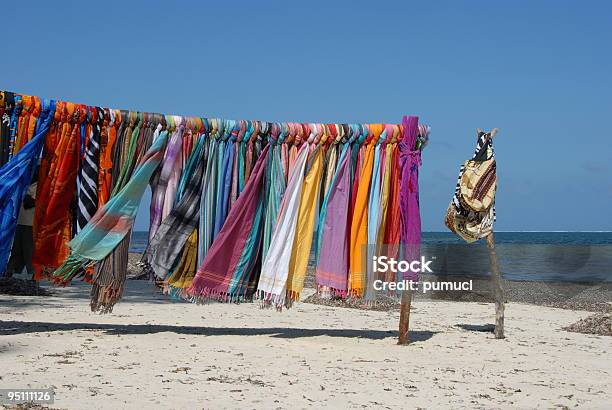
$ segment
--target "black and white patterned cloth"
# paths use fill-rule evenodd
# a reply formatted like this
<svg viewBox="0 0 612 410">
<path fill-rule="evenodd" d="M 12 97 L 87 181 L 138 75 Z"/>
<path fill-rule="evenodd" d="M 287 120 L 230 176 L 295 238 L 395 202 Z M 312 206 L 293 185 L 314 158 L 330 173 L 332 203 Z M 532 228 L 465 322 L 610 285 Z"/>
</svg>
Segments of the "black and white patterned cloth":
<svg viewBox="0 0 612 410">
<path fill-rule="evenodd" d="M 98 209 L 98 177 L 100 150 L 101 129 L 104 122 L 104 111 L 101 107 L 96 107 L 95 116 L 92 120 L 92 126 L 78 176 L 78 194 L 77 217 L 77 231 L 80 232 L 85 226 Z"/>
</svg>

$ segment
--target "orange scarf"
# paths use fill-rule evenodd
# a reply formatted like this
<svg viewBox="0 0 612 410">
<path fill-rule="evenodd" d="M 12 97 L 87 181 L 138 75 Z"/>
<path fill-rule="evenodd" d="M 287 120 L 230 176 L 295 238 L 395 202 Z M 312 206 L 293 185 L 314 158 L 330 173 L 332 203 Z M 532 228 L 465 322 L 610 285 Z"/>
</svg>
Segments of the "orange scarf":
<svg viewBox="0 0 612 410">
<path fill-rule="evenodd" d="M 350 283 L 349 294 L 360 297 L 364 295 L 365 286 L 367 243 L 368 204 L 370 183 L 372 178 L 373 169 L 374 151 L 376 142 L 383 130 L 383 124 L 374 124 L 370 125 L 370 135 L 365 143 L 366 145 L 361 173 L 359 177 L 357 193 L 351 222 L 350 241 L 350 256 L 349 260 L 350 274 Z"/>
<path fill-rule="evenodd" d="M 39 280 L 45 277 L 48 273 L 62 264 L 69 254 L 68 242 L 71 237 L 71 214 L 70 209 L 76 193 L 76 181 L 78 165 L 80 134 L 80 125 L 84 119 L 86 111 L 83 106 L 58 101 L 54 121 L 46 139 L 40 168 L 37 195 L 37 202 L 46 206 L 36 206 L 33 229 L 34 241 L 33 263 L 35 270 L 35 279 Z"/>
</svg>

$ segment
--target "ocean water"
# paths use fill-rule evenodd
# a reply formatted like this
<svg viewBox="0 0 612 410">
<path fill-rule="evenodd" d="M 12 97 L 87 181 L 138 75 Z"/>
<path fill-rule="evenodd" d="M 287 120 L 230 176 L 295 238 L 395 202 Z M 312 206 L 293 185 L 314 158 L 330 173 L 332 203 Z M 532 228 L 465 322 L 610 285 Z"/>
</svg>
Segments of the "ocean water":
<svg viewBox="0 0 612 410">
<path fill-rule="evenodd" d="M 498 260 L 503 277 L 509 280 L 591 283 L 612 282 L 612 232 L 496 232 L 495 237 Z M 473 244 L 467 244 L 450 232 L 423 232 L 422 237 L 422 255 L 433 260 L 432 267 L 436 275 L 466 275 L 485 276 L 489 274 L 489 258 L 486 244 L 483 240 Z M 147 244 L 147 232 L 134 232 L 130 245 L 130 252 L 143 252 Z M 315 261 L 311 258 L 311 265 Z"/>
</svg>

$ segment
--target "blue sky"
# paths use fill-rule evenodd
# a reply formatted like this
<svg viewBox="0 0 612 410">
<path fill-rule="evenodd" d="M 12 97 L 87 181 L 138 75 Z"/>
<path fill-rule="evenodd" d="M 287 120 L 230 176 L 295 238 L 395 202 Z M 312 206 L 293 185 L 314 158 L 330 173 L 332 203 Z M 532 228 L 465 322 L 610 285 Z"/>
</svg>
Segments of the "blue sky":
<svg viewBox="0 0 612 410">
<path fill-rule="evenodd" d="M 9 2 L 2 7 L 4 31 L 0 69 L 0 89 L 109 107 L 189 115 L 277 121 L 330 122 L 400 122 L 402 114 L 415 114 L 432 127 L 431 142 L 425 152 L 420 178 L 423 230 L 444 230 L 443 217 L 455 185 L 459 165 L 472 153 L 476 128 L 501 128 L 495 144 L 500 182 L 497 200 L 498 230 L 612 230 L 612 127 L 612 3 L 602 2 L 535 1 L 531 2 L 451 1 L 417 2 L 353 1 L 169 2 Z M 135 229 L 146 229 L 148 203 L 142 205 Z"/>
</svg>

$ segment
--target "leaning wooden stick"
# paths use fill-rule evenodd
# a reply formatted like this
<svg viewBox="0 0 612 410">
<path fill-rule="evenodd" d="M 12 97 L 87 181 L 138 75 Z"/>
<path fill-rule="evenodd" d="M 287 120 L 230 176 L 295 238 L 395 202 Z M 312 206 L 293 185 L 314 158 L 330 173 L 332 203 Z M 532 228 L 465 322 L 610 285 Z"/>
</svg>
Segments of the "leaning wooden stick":
<svg viewBox="0 0 612 410">
<path fill-rule="evenodd" d="M 490 259 L 492 285 L 495 302 L 495 327 L 494 334 L 497 339 L 504 339 L 504 295 L 501 274 L 499 269 L 495 247 L 494 235 L 491 232 L 486 238 L 487 245 Z"/>
<path fill-rule="evenodd" d="M 496 316 L 494 334 L 497 339 L 504 339 L 504 296 L 502 280 L 496 254 L 494 236 L 492 231 L 486 238 L 490 261 L 492 285 L 495 302 L 495 318 Z M 491 138 L 497 134 L 498 130 L 499 129 L 495 128 L 491 131 Z"/>
</svg>

